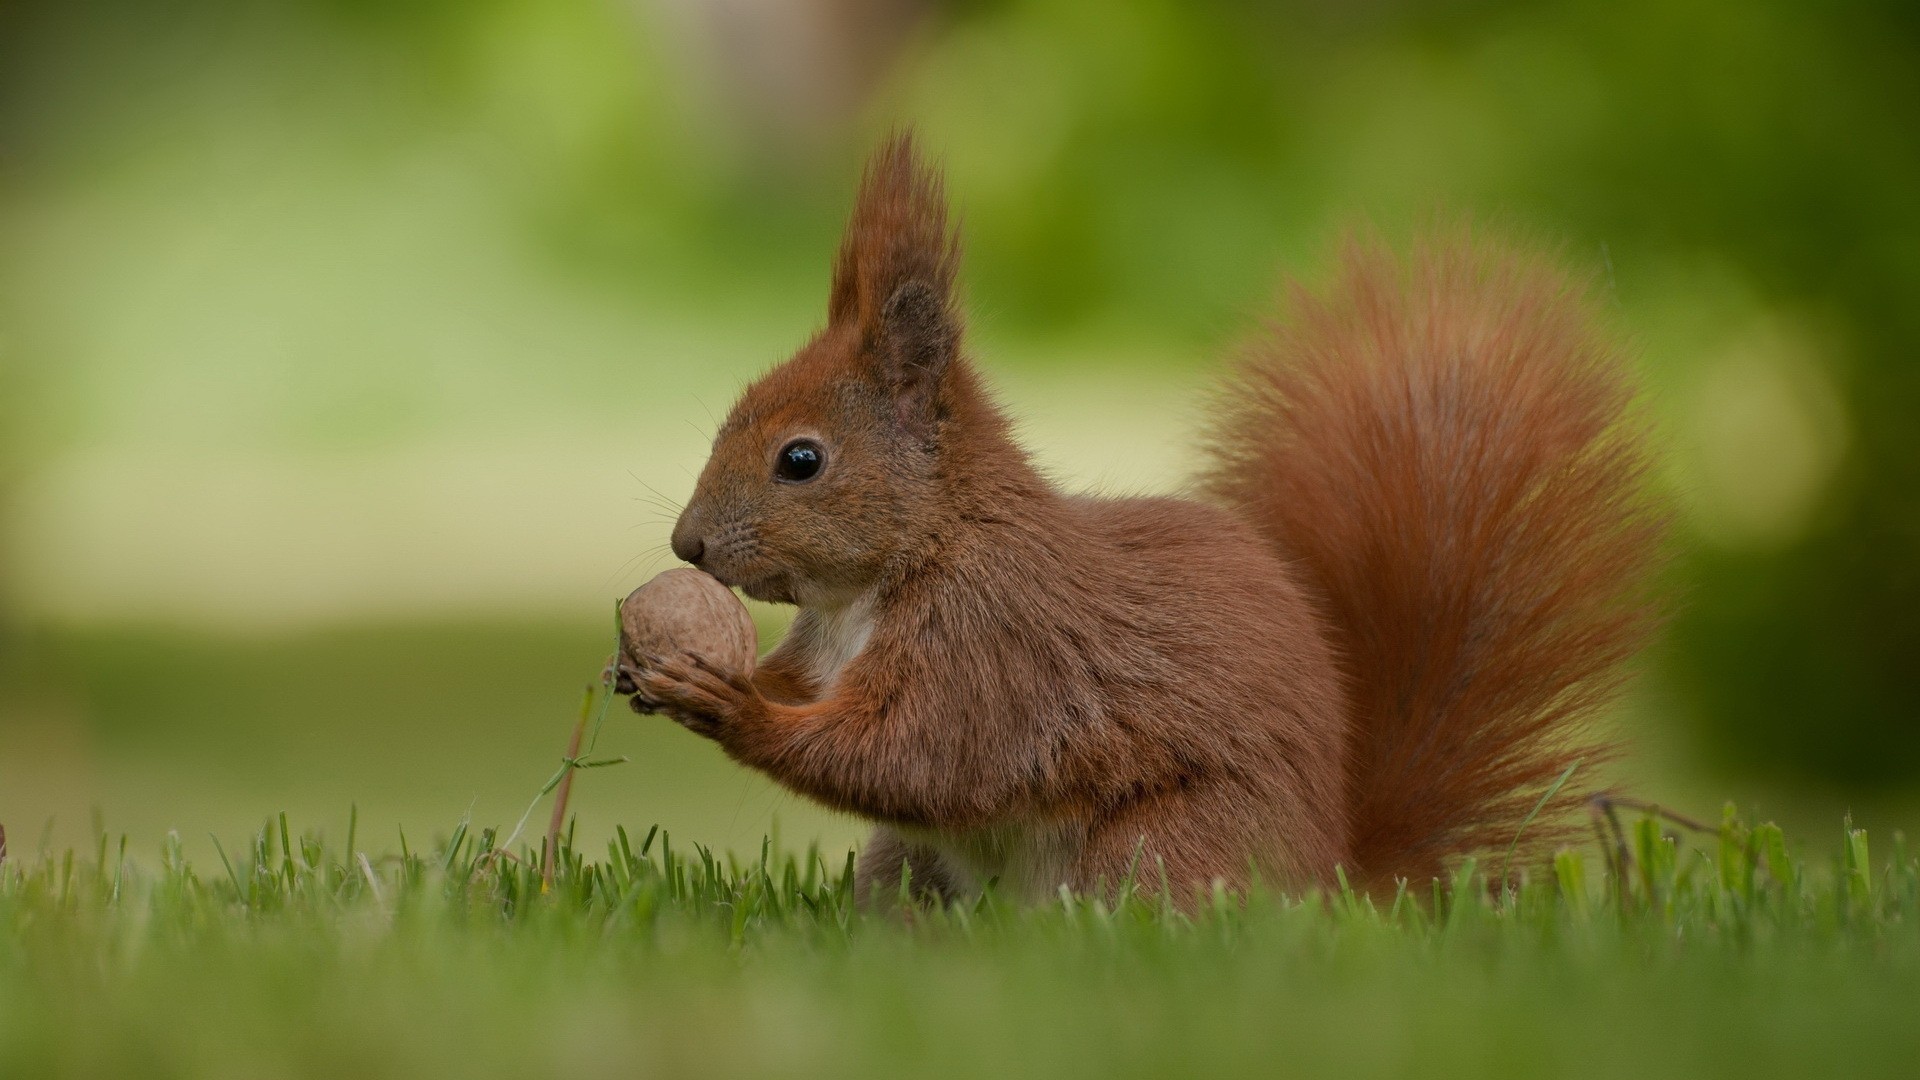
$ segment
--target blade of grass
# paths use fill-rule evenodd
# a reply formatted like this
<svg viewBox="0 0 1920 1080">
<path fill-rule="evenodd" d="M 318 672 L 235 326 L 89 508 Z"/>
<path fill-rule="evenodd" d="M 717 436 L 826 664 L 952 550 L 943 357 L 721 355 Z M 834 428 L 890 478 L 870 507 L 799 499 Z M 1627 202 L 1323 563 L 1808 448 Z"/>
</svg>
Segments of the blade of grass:
<svg viewBox="0 0 1920 1080">
<path fill-rule="evenodd" d="M 217 836 L 209 834 L 217 852 L 235 889 L 237 897 L 242 903 L 246 903 L 246 892 L 242 887 L 236 872 Z"/>
<path fill-rule="evenodd" d="M 1559 776 L 1542 795 L 1519 826 L 1503 860 L 1500 878 L 1504 894 L 1508 887 L 1508 873 L 1512 859 L 1525 832 L 1551 799 L 1555 796 L 1582 763 L 1582 759 L 1576 759 Z"/>
</svg>

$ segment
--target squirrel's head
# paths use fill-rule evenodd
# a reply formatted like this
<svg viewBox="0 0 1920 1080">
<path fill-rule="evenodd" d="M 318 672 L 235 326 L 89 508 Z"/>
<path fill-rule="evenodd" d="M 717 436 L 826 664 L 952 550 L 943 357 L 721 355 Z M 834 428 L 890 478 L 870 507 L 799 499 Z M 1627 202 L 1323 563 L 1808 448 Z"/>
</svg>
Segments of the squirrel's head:
<svg viewBox="0 0 1920 1080">
<path fill-rule="evenodd" d="M 960 349 L 961 324 L 953 296 L 959 242 L 948 226 L 941 177 L 918 159 L 910 135 L 896 134 L 870 160 L 834 266 L 827 325 L 807 345 L 748 387 L 722 424 L 692 496 L 672 532 L 673 553 L 760 600 L 835 607 L 875 582 L 902 545 L 933 530 L 943 438 L 974 396 Z"/>
</svg>

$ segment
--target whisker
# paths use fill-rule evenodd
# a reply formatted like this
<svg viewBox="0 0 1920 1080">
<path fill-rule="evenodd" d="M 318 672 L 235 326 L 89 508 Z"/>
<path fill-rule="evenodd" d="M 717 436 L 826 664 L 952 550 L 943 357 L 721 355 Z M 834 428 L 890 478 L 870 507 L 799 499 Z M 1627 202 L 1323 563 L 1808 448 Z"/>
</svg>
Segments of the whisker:
<svg viewBox="0 0 1920 1080">
<path fill-rule="evenodd" d="M 656 563 L 662 553 L 671 553 L 667 544 L 656 544 L 640 550 L 625 560 L 616 571 L 611 574 L 602 587 L 613 588 L 620 579 L 626 575 L 633 566 L 643 558 L 649 558 Z"/>
<path fill-rule="evenodd" d="M 630 469 L 627 470 L 629 477 L 646 489 L 654 496 L 671 507 L 674 514 L 678 514 L 683 504 L 671 498 L 644 480 Z"/>
<path fill-rule="evenodd" d="M 697 404 L 706 412 L 708 416 L 713 429 L 717 430 L 720 426 L 720 421 L 712 409 L 698 394 L 692 395 Z M 702 433 L 704 438 L 706 433 Z"/>
</svg>

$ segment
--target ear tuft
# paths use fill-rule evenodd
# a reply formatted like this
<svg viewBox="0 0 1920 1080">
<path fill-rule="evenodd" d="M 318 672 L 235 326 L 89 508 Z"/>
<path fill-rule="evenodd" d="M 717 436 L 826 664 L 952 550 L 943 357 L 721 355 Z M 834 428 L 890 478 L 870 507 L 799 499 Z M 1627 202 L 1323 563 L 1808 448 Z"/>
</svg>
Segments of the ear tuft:
<svg viewBox="0 0 1920 1080">
<path fill-rule="evenodd" d="M 938 171 L 922 162 L 910 132 L 898 131 L 887 138 L 868 162 L 852 214 L 835 261 L 829 315 L 831 323 L 857 327 L 862 359 L 877 383 L 891 396 L 898 425 L 912 438 L 930 445 L 942 414 L 941 385 L 958 352 L 962 324 L 952 297 L 959 258 L 959 240 L 948 224 L 943 181 Z"/>
<path fill-rule="evenodd" d="M 888 136 L 867 163 L 853 211 L 834 262 L 828 317 L 834 325 L 853 321 L 870 337 L 878 327 L 883 307 L 906 285 L 919 284 L 930 290 L 943 310 L 949 307 L 960 255 L 957 235 L 949 228 L 943 180 L 938 170 L 922 161 L 910 131 L 900 130 Z"/>
</svg>

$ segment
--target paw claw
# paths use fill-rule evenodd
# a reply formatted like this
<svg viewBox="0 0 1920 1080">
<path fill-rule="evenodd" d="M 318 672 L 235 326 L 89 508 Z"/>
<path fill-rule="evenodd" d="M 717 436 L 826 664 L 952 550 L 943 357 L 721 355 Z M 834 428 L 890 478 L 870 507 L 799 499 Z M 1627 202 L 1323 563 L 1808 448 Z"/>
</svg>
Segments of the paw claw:
<svg viewBox="0 0 1920 1080">
<path fill-rule="evenodd" d="M 718 680 L 735 692 L 745 694 L 752 692 L 751 678 L 739 672 L 726 669 L 715 663 L 703 654 L 695 652 L 684 653 L 700 670 Z"/>
<path fill-rule="evenodd" d="M 715 737 L 755 699 L 757 693 L 749 679 L 723 670 L 707 658 L 691 651 L 669 656 L 646 655 L 635 658 L 644 668 L 627 662 L 617 666 L 622 692 L 631 692 L 630 707 L 637 713 L 664 713 L 679 724 L 705 737 Z"/>
</svg>

